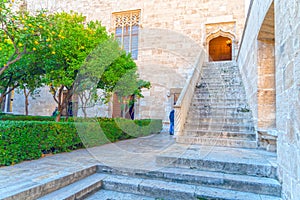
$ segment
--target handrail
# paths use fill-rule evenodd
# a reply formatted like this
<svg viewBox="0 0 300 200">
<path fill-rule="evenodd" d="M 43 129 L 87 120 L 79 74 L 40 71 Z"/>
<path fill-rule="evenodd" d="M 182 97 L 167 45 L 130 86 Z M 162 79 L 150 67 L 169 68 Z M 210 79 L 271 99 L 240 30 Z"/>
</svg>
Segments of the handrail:
<svg viewBox="0 0 300 200">
<path fill-rule="evenodd" d="M 238 61 L 239 56 L 241 49 L 241 48 L 243 44 L 244 39 L 247 26 L 248 26 L 248 22 L 249 18 L 252 8 L 254 0 L 251 0 L 248 11 L 245 24 L 242 35 L 242 39 L 241 40 L 240 45 L 237 56 L 236 57 L 236 61 Z"/>
<path fill-rule="evenodd" d="M 174 130 L 175 136 L 179 136 L 182 135 L 185 122 L 186 122 L 187 115 L 188 113 L 189 107 L 191 103 L 195 88 L 199 80 L 201 73 L 202 67 L 204 62 L 205 54 L 203 50 L 202 50 L 198 56 L 196 61 L 194 65 L 195 67 L 193 72 L 189 79 L 187 81 L 182 91 L 181 92 L 177 102 L 175 106 L 174 107 L 175 111 Z"/>
</svg>

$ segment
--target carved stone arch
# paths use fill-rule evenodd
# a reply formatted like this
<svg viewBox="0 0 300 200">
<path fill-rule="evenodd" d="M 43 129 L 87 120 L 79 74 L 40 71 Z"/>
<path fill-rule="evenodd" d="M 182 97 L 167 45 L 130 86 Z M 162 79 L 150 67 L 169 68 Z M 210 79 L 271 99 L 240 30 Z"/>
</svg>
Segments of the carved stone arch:
<svg viewBox="0 0 300 200">
<path fill-rule="evenodd" d="M 229 31 L 225 31 L 221 29 L 218 30 L 210 33 L 206 38 L 206 43 L 205 43 L 208 54 L 209 55 L 208 60 L 211 61 L 232 60 L 236 59 L 235 58 L 235 51 L 237 46 L 236 35 Z M 225 40 L 226 42 L 228 47 L 228 51 L 227 51 L 229 55 L 225 55 L 226 58 L 214 59 L 211 58 L 212 49 L 209 48 L 214 48 L 209 45 L 214 42 L 215 44 L 217 39 L 223 40 L 223 44 Z M 222 54 L 221 52 L 220 54 Z"/>
<path fill-rule="evenodd" d="M 221 36 L 224 37 L 230 38 L 233 42 L 237 42 L 235 40 L 236 38 L 234 34 L 229 31 L 225 31 L 221 29 L 218 30 L 209 34 L 206 38 L 206 44 L 208 45 L 211 40 Z"/>
</svg>

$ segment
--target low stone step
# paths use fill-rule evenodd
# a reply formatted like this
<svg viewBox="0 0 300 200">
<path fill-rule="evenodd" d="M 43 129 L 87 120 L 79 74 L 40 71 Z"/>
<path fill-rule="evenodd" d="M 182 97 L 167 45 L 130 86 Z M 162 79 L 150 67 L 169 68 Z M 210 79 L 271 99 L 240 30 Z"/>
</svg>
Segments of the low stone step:
<svg viewBox="0 0 300 200">
<path fill-rule="evenodd" d="M 7 194 L 2 194 L 1 199 L 7 200 L 22 199 L 37 199 L 40 197 L 62 188 L 68 185 L 85 178 L 95 173 L 97 169 L 96 166 L 92 166 L 87 168 L 80 170 L 72 172 L 62 172 L 52 175 L 54 176 L 47 175 L 48 178 L 44 179 L 43 180 L 39 182 L 39 181 L 34 182 L 30 185 L 24 185 L 20 184 L 16 185 L 16 187 L 9 190 L 7 190 Z"/>
<path fill-rule="evenodd" d="M 180 144 L 195 144 L 209 146 L 231 147 L 236 148 L 257 148 L 257 142 L 253 140 L 245 139 L 237 139 L 225 138 L 227 139 L 219 138 L 211 138 L 199 137 L 181 136 L 177 136 L 176 138 L 176 142 Z"/>
<path fill-rule="evenodd" d="M 242 81 L 240 80 L 235 80 L 231 78 L 225 79 L 225 78 L 223 79 L 219 78 L 221 79 L 209 78 L 203 78 L 200 80 L 200 84 L 202 82 L 208 83 L 210 85 L 216 84 L 224 86 L 237 85 L 242 85 Z"/>
<path fill-rule="evenodd" d="M 236 110 L 240 112 L 248 112 L 250 111 L 247 107 L 237 106 L 236 105 L 230 106 L 222 104 L 221 105 L 219 104 L 208 104 L 200 106 L 196 105 L 195 106 L 193 102 L 190 107 L 194 110 L 209 109 L 214 109 L 229 110 L 229 109 L 232 110 Z"/>
<path fill-rule="evenodd" d="M 206 88 L 197 88 L 197 90 L 195 90 L 195 94 L 206 93 L 221 93 L 225 94 L 223 93 L 239 92 L 243 93 L 243 89 L 242 86 L 236 87 L 232 88 L 234 87 L 225 86 L 213 87 L 209 87 L 209 86 Z"/>
<path fill-rule="evenodd" d="M 241 80 L 241 76 L 240 78 L 239 73 L 235 73 L 237 72 L 230 74 L 221 73 L 218 71 L 213 71 L 210 75 L 209 72 L 206 72 L 202 74 L 200 79 L 203 80 L 215 79 L 215 81 L 221 81 L 222 79 L 225 80 L 225 79 L 239 81 Z"/>
<path fill-rule="evenodd" d="M 193 130 L 185 129 L 183 133 L 184 136 L 191 137 L 195 137 L 214 138 L 220 138 L 225 139 L 229 138 L 244 139 L 255 140 L 256 136 L 256 134 L 252 132 L 236 132 L 226 131 L 208 130 Z"/>
<path fill-rule="evenodd" d="M 206 79 L 201 79 L 200 81 L 200 85 L 198 87 L 204 82 L 208 84 L 209 85 L 219 85 L 219 87 L 230 87 L 232 85 L 242 85 L 242 81 L 238 80 L 228 79 L 221 79 L 217 80 L 213 78 L 208 78 Z M 195 87 L 197 88 L 195 89 L 201 89 L 199 88 Z"/>
<path fill-rule="evenodd" d="M 101 190 L 99 191 L 85 199 L 86 200 L 157 200 L 157 198 L 151 197 L 147 197 L 143 195 L 138 195 L 130 193 L 120 192 L 109 190 Z"/>
<path fill-rule="evenodd" d="M 238 69 L 238 66 L 234 63 L 236 62 L 230 61 L 219 61 L 215 62 L 208 62 L 204 64 L 204 67 L 209 68 L 214 68 L 212 67 L 221 68 L 234 68 Z"/>
<path fill-rule="evenodd" d="M 223 117 L 224 119 L 229 118 L 237 118 L 235 117 L 244 118 L 249 118 L 250 120 L 251 114 L 252 113 L 245 113 L 235 112 L 231 113 L 227 112 L 228 113 L 224 112 L 213 113 L 204 111 L 198 112 L 189 111 L 188 114 L 189 117 L 187 118 L 191 118 L 191 119 L 204 117 L 205 118 L 217 118 L 215 117 L 221 118 Z"/>
<path fill-rule="evenodd" d="M 226 85 L 218 83 L 207 83 L 203 81 L 201 81 L 196 85 L 198 85 L 197 87 L 197 91 L 198 89 L 213 88 L 218 88 L 220 87 L 225 88 L 229 88 L 233 87 L 234 88 L 238 88 L 242 87 L 243 89 L 243 84 L 239 83 L 241 84 L 236 84 Z"/>
<path fill-rule="evenodd" d="M 280 198 L 274 196 L 262 195 L 251 193 L 235 191 L 223 189 L 192 185 L 188 184 L 176 183 L 167 181 L 147 179 L 135 178 L 125 176 L 115 175 L 109 175 L 103 182 L 103 188 L 106 190 L 111 190 L 115 191 L 135 194 L 140 195 L 153 197 L 157 199 L 172 200 L 196 200 L 200 198 L 214 199 L 227 200 L 236 200 L 240 199 L 247 200 L 254 200 L 271 199 L 276 200 Z"/>
<path fill-rule="evenodd" d="M 196 101 L 192 102 L 190 106 L 197 107 L 210 107 L 208 106 L 213 107 L 228 107 L 243 108 L 248 107 L 248 104 L 245 102 L 232 102 L 234 101 L 228 102 L 201 102 L 197 101 L 195 102 Z"/>
<path fill-rule="evenodd" d="M 211 72 L 206 72 L 201 74 L 201 80 L 214 79 L 219 80 L 217 81 L 224 80 L 233 80 L 233 79 L 237 81 L 241 81 L 241 78 L 239 77 L 239 73 L 235 72 L 231 73 L 223 73 L 217 72 L 209 73 Z"/>
<path fill-rule="evenodd" d="M 250 111 L 246 110 L 243 111 L 249 111 L 247 112 L 242 112 L 243 110 L 239 112 L 240 111 L 236 108 L 212 108 L 206 107 L 208 108 L 201 108 L 195 109 L 197 108 L 191 108 L 188 113 L 190 115 L 195 115 L 212 116 L 224 116 L 225 119 L 227 115 L 228 116 L 251 116 L 251 115 Z"/>
<path fill-rule="evenodd" d="M 253 124 L 238 124 L 212 123 L 201 123 L 193 122 L 191 123 L 187 123 L 185 124 L 185 128 L 187 131 L 192 130 L 213 130 L 226 131 L 245 132 L 254 131 L 254 127 Z"/>
<path fill-rule="evenodd" d="M 220 172 L 229 174 L 233 174 L 253 176 L 260 177 L 277 178 L 277 162 L 276 153 L 263 151 L 264 150 L 251 149 L 247 149 L 224 147 L 212 146 L 194 145 L 190 145 L 176 144 L 171 148 L 157 156 L 156 159 L 156 165 L 163 167 L 175 167 L 191 169 L 195 169 L 203 171 L 207 171 Z"/>
<path fill-rule="evenodd" d="M 219 90 L 221 91 L 207 91 L 199 93 L 197 93 L 193 94 L 197 97 L 202 97 L 200 96 L 207 97 L 205 96 L 209 97 L 216 96 L 216 97 L 220 96 L 227 97 L 232 95 L 233 96 L 237 96 L 244 97 L 244 92 L 240 91 L 236 91 L 228 92 L 223 91 Z"/>
<path fill-rule="evenodd" d="M 208 98 L 196 95 L 194 95 L 192 99 L 193 99 L 194 102 L 198 102 L 196 101 L 203 102 L 201 101 L 206 102 L 221 102 L 219 101 L 224 102 L 246 102 L 246 99 L 244 98 L 227 98 L 223 96 L 222 97 L 214 98 Z"/>
<path fill-rule="evenodd" d="M 242 93 L 204 93 L 194 94 L 194 96 L 197 100 L 197 98 L 216 99 L 236 99 L 234 98 L 239 99 L 245 99 L 245 95 L 244 92 Z"/>
<path fill-rule="evenodd" d="M 216 69 L 209 68 L 211 69 L 205 68 L 203 68 L 201 76 L 203 77 L 204 76 L 210 75 L 215 76 L 226 75 L 237 74 L 238 76 L 239 72 L 237 69 L 220 69 L 214 68 Z"/>
<path fill-rule="evenodd" d="M 40 200 L 63 200 L 61 199 L 67 200 L 80 199 L 84 198 L 93 193 L 99 190 L 102 186 L 102 180 L 107 176 L 102 174 L 97 173 L 92 175 L 78 181 L 62 188 L 46 195 L 40 198 L 37 199 Z"/>
<path fill-rule="evenodd" d="M 230 124 L 235 124 L 248 123 L 252 124 L 253 122 L 251 118 L 247 117 L 226 117 L 222 116 L 216 117 L 210 117 L 202 116 L 196 115 L 198 116 L 190 117 L 188 118 L 187 123 L 205 123 L 203 122 L 209 123 L 213 123 Z"/>
<path fill-rule="evenodd" d="M 161 168 L 154 171 L 150 171 L 137 169 L 119 168 L 113 168 L 106 166 L 98 166 L 99 173 L 104 173 L 116 175 L 127 176 L 138 178 L 142 178 L 147 179 L 169 181 L 179 183 L 190 184 L 200 186 L 208 186 L 216 188 L 229 189 L 238 190 L 236 191 L 252 192 L 258 194 L 265 194 L 270 195 L 279 196 L 281 192 L 281 185 L 277 180 L 269 178 L 257 177 L 238 175 L 228 174 L 217 172 L 202 171 L 198 170 L 179 168 L 175 168 L 169 167 L 165 168 Z"/>
</svg>

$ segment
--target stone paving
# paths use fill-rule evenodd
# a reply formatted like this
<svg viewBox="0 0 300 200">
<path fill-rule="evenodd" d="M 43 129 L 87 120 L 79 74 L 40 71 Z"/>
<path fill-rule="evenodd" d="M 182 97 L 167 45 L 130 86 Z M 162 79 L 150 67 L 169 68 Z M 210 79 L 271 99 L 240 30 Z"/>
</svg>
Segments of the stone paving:
<svg viewBox="0 0 300 200">
<path fill-rule="evenodd" d="M 174 137 L 165 133 L 156 134 L 141 138 L 123 141 L 112 144 L 107 144 L 102 146 L 86 149 L 77 150 L 69 153 L 63 153 L 49 156 L 33 161 L 28 161 L 12 166 L 4 167 L 0 168 L 0 199 L 12 194 L 20 192 L 35 186 L 66 175 L 95 165 L 100 164 L 112 167 L 122 167 L 145 170 L 157 170 L 163 168 L 156 164 L 156 159 L 158 155 L 171 155 L 175 157 L 179 156 L 190 157 L 195 157 L 197 155 L 203 159 L 203 156 L 212 160 L 241 160 L 246 163 L 257 163 L 264 162 L 276 166 L 276 154 L 268 152 L 251 149 L 238 149 L 222 147 L 202 147 L 198 145 L 176 144 Z"/>
<path fill-rule="evenodd" d="M 22 162 L 13 166 L 1 167 L 0 170 L 0 199 L 7 195 L 14 193 L 18 191 L 22 191 L 26 189 L 53 179 L 98 164 L 120 167 L 124 166 L 129 167 L 145 169 L 155 169 L 155 155 L 174 144 L 174 138 L 166 133 L 161 133 L 141 138 L 123 141 L 117 143 L 107 144 L 102 146 L 86 149 L 82 149 L 67 153 L 62 153 L 45 157 L 38 160 Z"/>
</svg>

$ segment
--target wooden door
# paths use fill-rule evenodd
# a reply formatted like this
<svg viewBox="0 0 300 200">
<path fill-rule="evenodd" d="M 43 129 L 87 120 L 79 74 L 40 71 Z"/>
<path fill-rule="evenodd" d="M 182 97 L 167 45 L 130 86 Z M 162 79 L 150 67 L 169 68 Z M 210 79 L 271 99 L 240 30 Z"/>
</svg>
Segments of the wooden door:
<svg viewBox="0 0 300 200">
<path fill-rule="evenodd" d="M 210 61 L 219 61 L 232 60 L 232 41 L 228 38 L 220 36 L 214 39 L 209 42 L 209 51 Z"/>
</svg>

